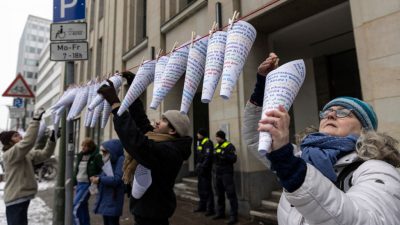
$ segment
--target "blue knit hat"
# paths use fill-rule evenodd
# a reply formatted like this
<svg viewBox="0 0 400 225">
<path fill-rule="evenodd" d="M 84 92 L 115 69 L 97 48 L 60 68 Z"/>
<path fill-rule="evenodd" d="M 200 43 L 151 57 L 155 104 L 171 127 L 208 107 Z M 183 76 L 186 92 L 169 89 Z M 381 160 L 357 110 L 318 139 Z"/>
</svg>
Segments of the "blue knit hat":
<svg viewBox="0 0 400 225">
<path fill-rule="evenodd" d="M 355 114 L 359 121 L 360 121 L 363 128 L 369 130 L 376 130 L 378 125 L 378 120 L 376 115 L 372 107 L 372 106 L 365 102 L 356 98 L 350 97 L 344 96 L 346 97 L 339 97 L 334 99 L 329 102 L 324 106 L 323 111 L 333 106 L 341 106 L 347 109 L 352 109 L 354 114 Z"/>
</svg>

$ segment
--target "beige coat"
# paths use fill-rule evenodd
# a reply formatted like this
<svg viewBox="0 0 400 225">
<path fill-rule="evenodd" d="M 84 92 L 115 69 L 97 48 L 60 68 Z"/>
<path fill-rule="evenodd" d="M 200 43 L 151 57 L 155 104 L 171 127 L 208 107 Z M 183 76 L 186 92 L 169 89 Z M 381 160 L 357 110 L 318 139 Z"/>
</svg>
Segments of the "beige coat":
<svg viewBox="0 0 400 225">
<path fill-rule="evenodd" d="M 4 191 L 4 200 L 6 204 L 14 201 L 20 198 L 31 196 L 37 194 L 37 184 L 34 173 L 33 165 L 40 163 L 51 157 L 54 151 L 56 143 L 48 140 L 44 150 L 37 149 L 33 149 L 38 132 L 39 125 L 39 121 L 32 120 L 30 123 L 25 136 L 21 141 L 3 153 L 3 158 L 6 176 L 6 183 Z"/>
</svg>

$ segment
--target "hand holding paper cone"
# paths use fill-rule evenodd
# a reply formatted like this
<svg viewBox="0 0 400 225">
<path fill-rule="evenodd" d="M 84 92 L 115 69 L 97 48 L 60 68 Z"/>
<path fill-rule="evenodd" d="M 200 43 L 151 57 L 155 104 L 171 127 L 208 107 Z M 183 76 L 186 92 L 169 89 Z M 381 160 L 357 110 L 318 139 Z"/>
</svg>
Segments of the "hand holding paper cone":
<svg viewBox="0 0 400 225">
<path fill-rule="evenodd" d="M 303 60 L 296 60 L 287 63 L 276 69 L 270 72 L 267 76 L 265 85 L 263 107 L 263 111 L 261 120 L 271 122 L 273 127 L 268 127 L 273 130 L 277 128 L 277 125 L 282 125 L 282 123 L 278 124 L 274 123 L 276 121 L 269 121 L 275 119 L 266 119 L 267 115 L 270 115 L 270 111 L 278 109 L 282 105 L 287 112 L 292 104 L 305 78 L 305 66 Z M 271 135 L 267 132 L 260 132 L 259 145 L 258 149 L 260 154 L 264 155 L 271 150 L 271 146 L 272 142 Z M 271 114 L 272 115 L 280 115 L 279 119 L 282 117 L 279 113 Z"/>
<path fill-rule="evenodd" d="M 92 110 L 104 100 L 103 96 L 100 96 L 102 95 L 96 93 L 96 95 L 88 107 L 89 110 Z M 112 81 L 116 90 L 121 87 L 122 83 L 123 83 L 122 76 L 121 76 L 118 74 L 117 74 L 113 76 L 108 80 Z M 105 81 L 103 81 L 99 87 L 105 84 L 107 85 L 109 84 Z"/>
</svg>

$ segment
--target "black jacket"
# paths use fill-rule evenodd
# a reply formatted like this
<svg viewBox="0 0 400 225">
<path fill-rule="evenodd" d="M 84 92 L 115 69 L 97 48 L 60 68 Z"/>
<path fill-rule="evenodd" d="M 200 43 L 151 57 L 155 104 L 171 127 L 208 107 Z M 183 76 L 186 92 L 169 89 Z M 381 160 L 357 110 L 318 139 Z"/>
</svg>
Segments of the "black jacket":
<svg viewBox="0 0 400 225">
<path fill-rule="evenodd" d="M 211 173 L 212 168 L 213 154 L 214 148 L 213 143 L 208 137 L 206 142 L 205 139 L 199 140 L 199 144 L 197 148 L 196 155 L 197 153 L 197 163 L 196 168 L 198 175 L 201 175 Z"/>
<path fill-rule="evenodd" d="M 219 173 L 233 173 L 233 165 L 237 160 L 236 150 L 233 144 L 229 142 L 225 141 L 225 142 L 216 145 L 214 149 L 214 159 L 216 166 L 216 172 Z"/>
<path fill-rule="evenodd" d="M 171 141 L 157 142 L 148 139 L 144 134 L 154 129 L 150 124 L 147 116 L 144 111 L 143 106 L 140 100 L 136 100 L 129 109 L 129 113 L 125 112 L 120 116 L 117 115 L 118 108 L 113 110 L 115 130 L 126 151 L 139 163 L 151 170 L 152 183 L 145 193 L 140 199 L 130 198 L 130 211 L 135 217 L 137 222 L 139 217 L 143 224 L 153 224 L 149 221 L 164 221 L 173 215 L 176 208 L 176 197 L 173 190 L 176 178 L 181 168 L 183 161 L 188 159 L 191 153 L 191 149 L 192 137 L 187 137 L 177 138 Z"/>
</svg>

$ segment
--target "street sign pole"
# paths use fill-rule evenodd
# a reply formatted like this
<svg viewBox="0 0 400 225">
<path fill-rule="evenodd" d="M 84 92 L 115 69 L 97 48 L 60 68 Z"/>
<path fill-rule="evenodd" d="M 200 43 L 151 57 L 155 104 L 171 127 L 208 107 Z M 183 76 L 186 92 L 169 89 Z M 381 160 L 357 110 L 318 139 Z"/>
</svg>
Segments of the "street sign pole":
<svg viewBox="0 0 400 225">
<path fill-rule="evenodd" d="M 66 192 L 65 193 L 66 202 L 65 207 L 65 225 L 72 225 L 73 219 L 73 212 L 72 214 L 73 206 L 73 172 L 74 150 L 73 127 L 73 120 L 71 120 L 66 122 L 66 133 L 67 139 L 66 154 L 65 183 Z M 74 62 L 69 60 L 66 64 L 66 71 L 65 88 L 74 83 Z M 69 107 L 68 112 L 72 109 Z"/>
</svg>

